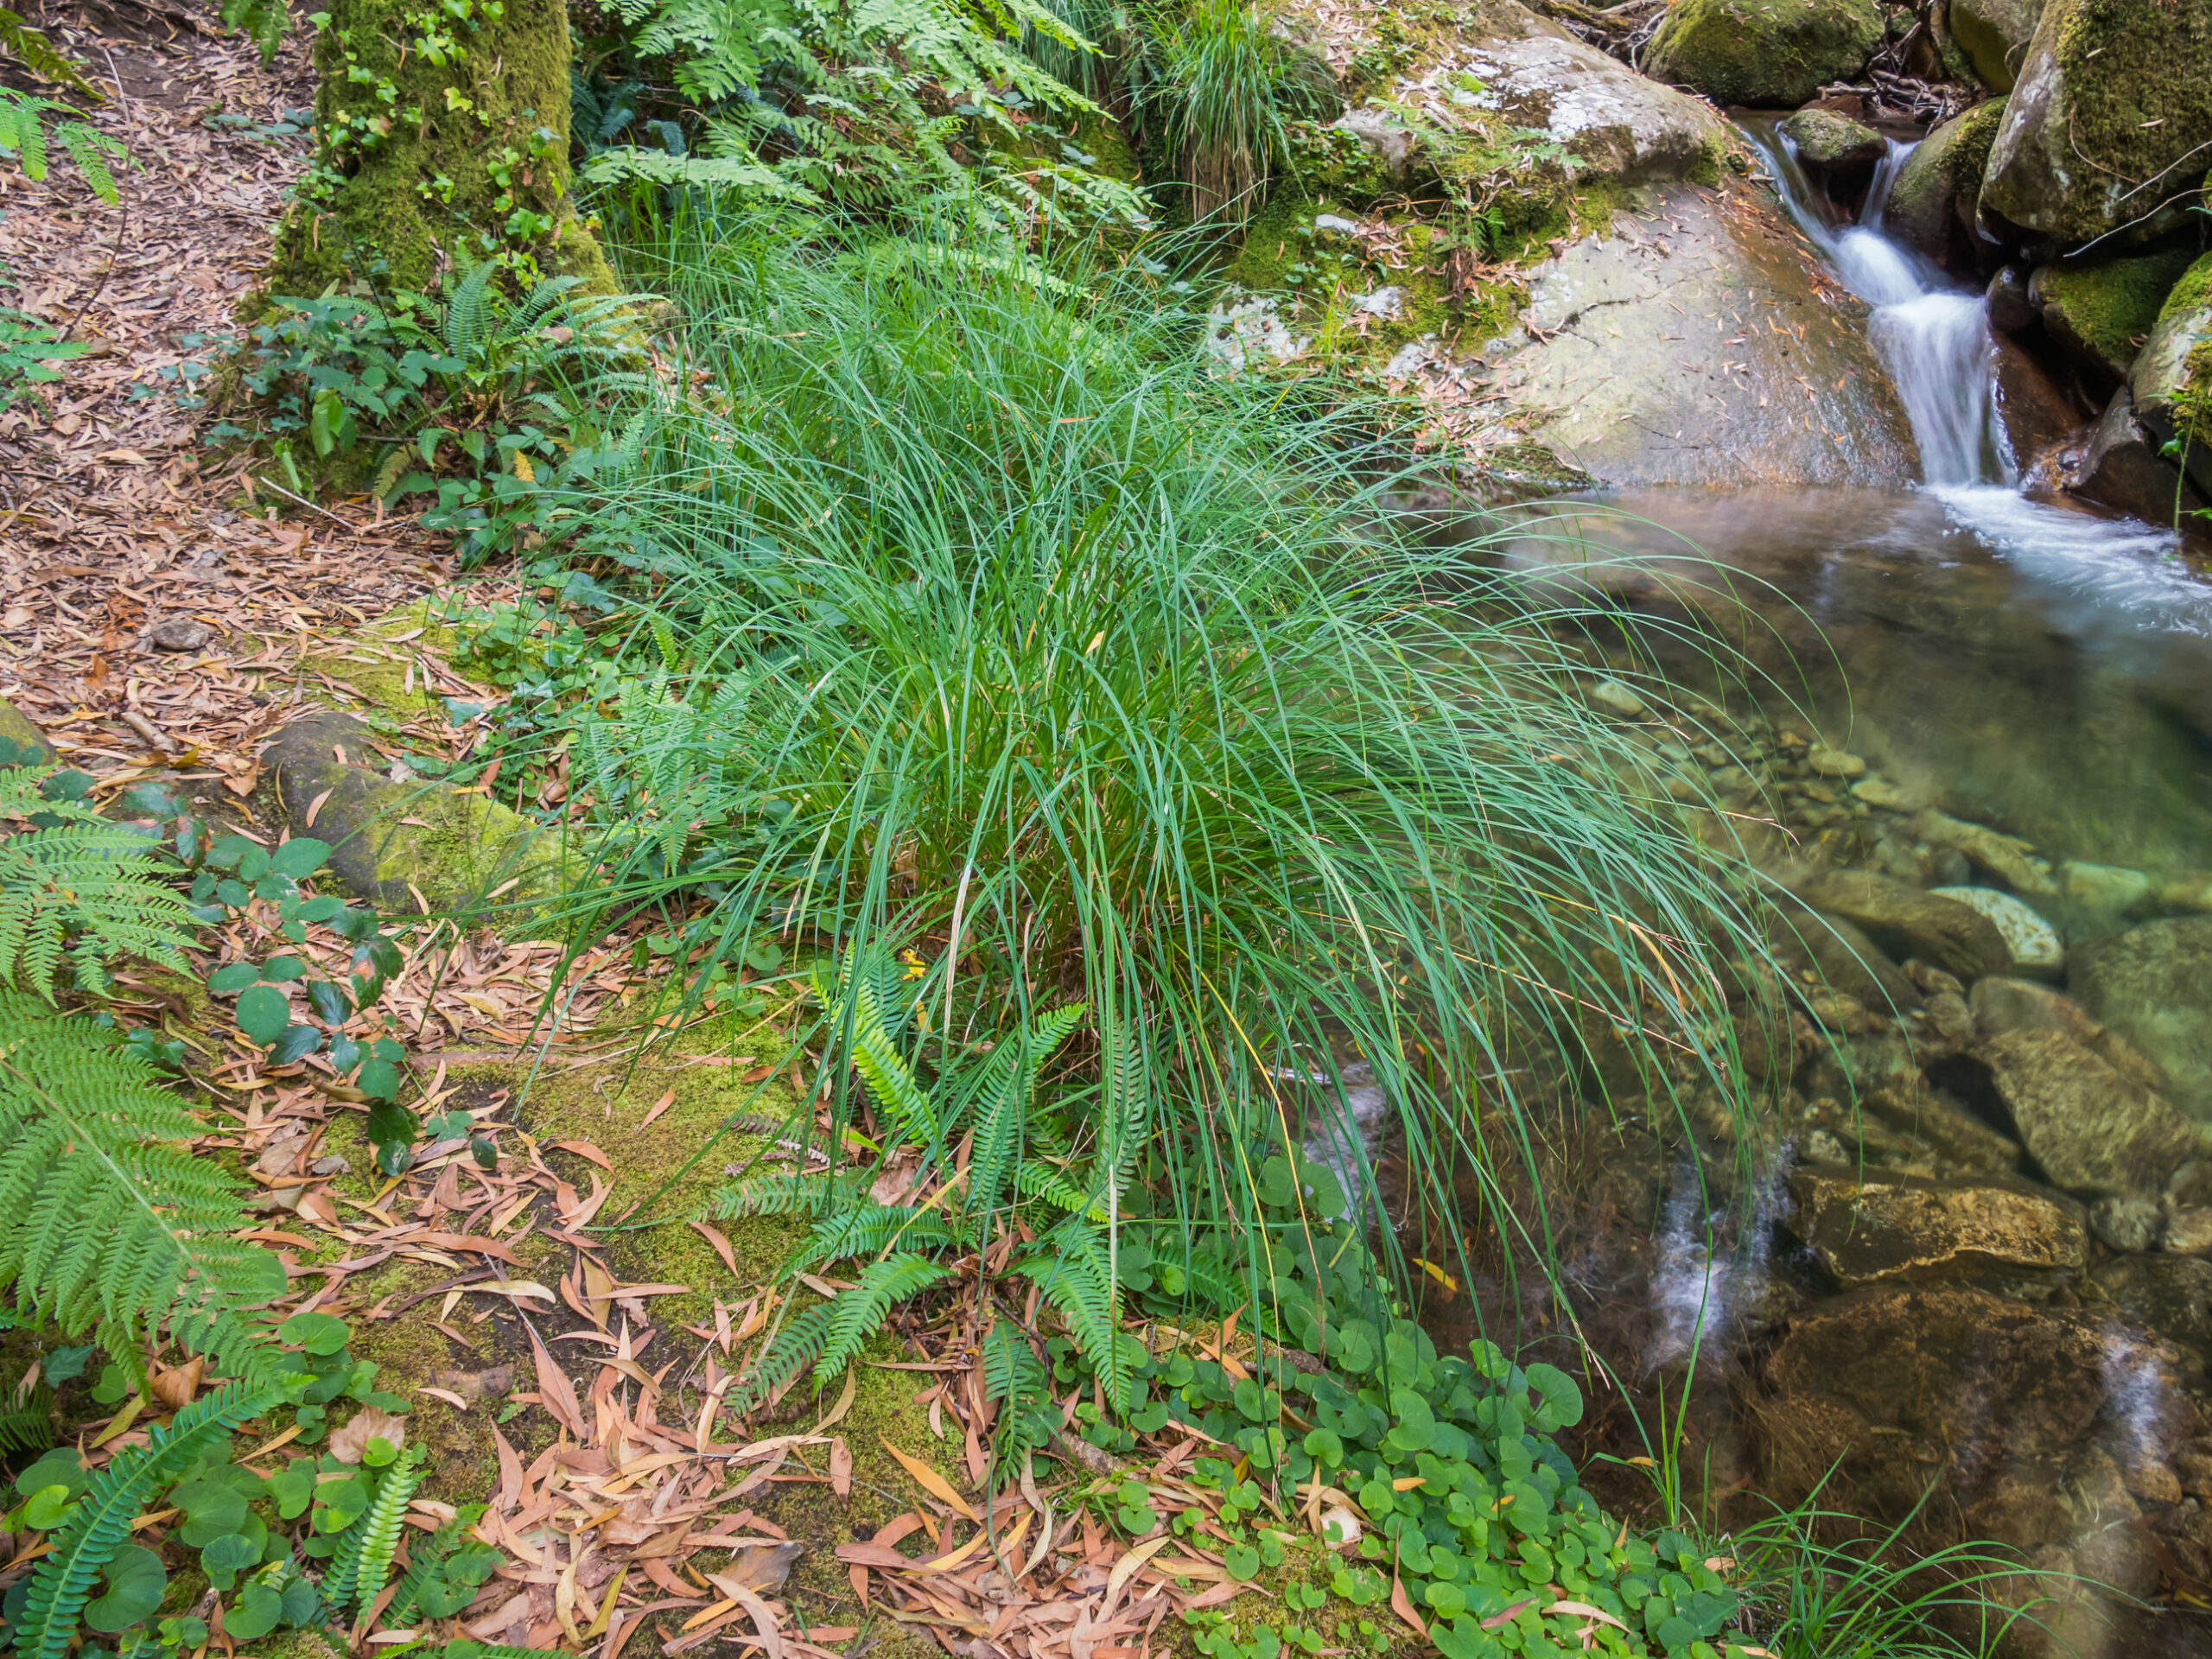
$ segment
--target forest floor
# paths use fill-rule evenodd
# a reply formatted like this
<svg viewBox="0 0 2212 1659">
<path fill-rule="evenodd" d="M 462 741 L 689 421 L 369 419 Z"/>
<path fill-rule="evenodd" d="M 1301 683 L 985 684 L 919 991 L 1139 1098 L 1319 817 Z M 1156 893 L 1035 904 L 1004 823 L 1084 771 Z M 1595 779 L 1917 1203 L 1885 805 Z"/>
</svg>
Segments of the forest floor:
<svg viewBox="0 0 2212 1659">
<path fill-rule="evenodd" d="M 620 1653 L 645 1629 L 671 1655 L 740 1638 L 774 1658 L 936 1650 L 982 1659 L 1129 1659 L 1181 1643 L 1170 1611 L 1267 1591 L 1231 1580 L 1214 1538 L 1117 1542 L 1069 1491 L 1102 1478 L 1104 1454 L 992 1495 L 981 1449 L 991 1432 L 970 1306 L 902 1329 L 834 1406 L 796 1394 L 748 1443 L 728 1440 L 719 1405 L 776 1307 L 783 1233 L 681 1227 L 608 1239 L 584 1230 L 630 1211 L 772 1085 L 779 1117 L 805 1098 L 728 1025 L 625 1071 L 639 918 L 570 963 L 560 1020 L 537 1027 L 563 948 L 393 918 L 406 963 L 380 1004 L 413 1050 L 421 1111 L 467 1109 L 501 1150 L 497 1170 L 478 1171 L 457 1143 L 423 1147 L 397 1180 L 370 1170 L 359 1110 L 327 1091 L 327 1065 L 273 1066 L 193 993 L 125 974 L 129 1016 L 195 1039 L 187 1070 L 212 1109 L 205 1153 L 232 1162 L 256 1186 L 254 1239 L 280 1252 L 293 1281 L 286 1307 L 340 1313 L 389 1387 L 414 1401 L 408 1428 L 435 1456 L 414 1521 L 426 1530 L 463 1503 L 489 1505 L 475 1532 L 507 1560 L 459 1624 L 477 1639 Z M 256 840 L 281 836 L 262 753 L 280 727 L 328 701 L 354 702 L 343 664 L 399 648 L 364 626 L 460 578 L 442 540 L 365 498 L 306 504 L 277 486 L 256 459 L 208 446 L 211 414 L 177 395 L 238 340 L 289 188 L 309 155 L 308 34 L 295 27 L 273 65 L 192 0 L 52 0 L 29 17 L 110 92 L 87 118 L 130 149 L 118 205 L 105 205 L 60 157 L 43 183 L 0 168 L 0 276 L 15 306 L 92 347 L 0 415 L 0 689 L 106 802 L 136 782 L 156 782 Z M 212 1378 L 155 1360 L 156 1403 L 67 1425 L 104 1462 Z M 1125 1468 L 1198 1513 L 1221 1502 L 1185 1479 L 1200 1440 L 1169 1433 Z M 211 935 L 203 971 L 284 947 L 251 914 Z M 407 723 L 409 743 L 461 748 L 469 734 L 429 715 Z M 301 952 L 338 976 L 346 947 L 318 931 Z M 446 687 L 454 669 L 416 643 L 402 653 Z M 675 1196 L 695 1205 L 725 1171 L 712 1159 Z M 1209 1351 L 1254 1355 L 1230 1320 Z"/>
</svg>

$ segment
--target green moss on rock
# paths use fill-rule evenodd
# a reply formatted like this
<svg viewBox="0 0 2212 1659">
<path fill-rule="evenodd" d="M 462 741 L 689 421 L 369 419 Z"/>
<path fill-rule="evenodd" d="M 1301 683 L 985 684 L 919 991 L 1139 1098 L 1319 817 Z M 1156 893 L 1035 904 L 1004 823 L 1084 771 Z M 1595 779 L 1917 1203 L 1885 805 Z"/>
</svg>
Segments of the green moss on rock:
<svg viewBox="0 0 2212 1659">
<path fill-rule="evenodd" d="M 1884 17 L 1873 0 L 1679 0 L 1652 42 L 1643 67 L 1654 79 L 1688 86 L 1720 104 L 1783 108 L 1807 102 L 1827 81 L 1854 77 L 1864 69 L 1883 35 Z"/>
<path fill-rule="evenodd" d="M 1940 257 L 1948 246 L 1951 226 L 1970 218 L 1986 164 L 2005 110 L 2005 101 L 1992 99 L 1937 128 L 1915 149 L 1897 177 L 1884 221 L 1888 231 L 1933 257 Z"/>
<path fill-rule="evenodd" d="M 2205 137 L 2212 131 L 2212 7 L 2201 0 L 2048 0 L 2028 49 L 1989 159 L 1980 206 L 2016 226 L 2079 243 L 2150 214 L 2140 229 L 2155 232 L 2179 210 L 2152 213 L 2158 202 L 2184 191 L 2206 172 Z"/>
<path fill-rule="evenodd" d="M 1951 0 L 1946 15 L 1951 38 L 1977 79 L 1996 93 L 2008 92 L 2013 87 L 2041 15 L 2044 0 Z"/>
<path fill-rule="evenodd" d="M 2125 376 L 2157 323 L 2168 293 L 2190 266 L 2190 254 L 2182 252 L 2106 261 L 2071 267 L 2054 266 L 2038 270 L 2031 285 L 2031 296 L 2041 304 L 2045 326 L 2069 350 L 2114 378 Z"/>
<path fill-rule="evenodd" d="M 0 766 L 43 766 L 53 763 L 59 757 L 42 730 L 9 702 L 0 698 Z"/>
</svg>

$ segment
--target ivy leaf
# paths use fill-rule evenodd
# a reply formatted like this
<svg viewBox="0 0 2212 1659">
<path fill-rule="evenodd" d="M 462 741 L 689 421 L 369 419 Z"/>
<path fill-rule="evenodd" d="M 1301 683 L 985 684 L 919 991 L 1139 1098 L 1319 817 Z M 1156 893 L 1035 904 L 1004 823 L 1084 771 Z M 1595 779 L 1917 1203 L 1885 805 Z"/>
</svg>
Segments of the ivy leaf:
<svg viewBox="0 0 2212 1659">
<path fill-rule="evenodd" d="M 296 880 L 312 874 L 326 863 L 333 849 L 329 843 L 311 836 L 295 836 L 276 849 L 270 861 L 270 868 L 276 873 Z"/>
<path fill-rule="evenodd" d="M 137 1624 L 159 1608 L 167 1589 L 168 1577 L 157 1554 L 142 1546 L 126 1544 L 119 1548 L 103 1572 L 108 1592 L 84 1607 L 83 1622 L 91 1629 L 105 1633 L 116 1633 Z"/>
<path fill-rule="evenodd" d="M 1242 1545 L 1230 1544 L 1224 1548 L 1223 1557 L 1224 1569 L 1231 1579 L 1239 1582 L 1249 1582 L 1256 1576 L 1261 1567 L 1261 1558 L 1257 1550 Z"/>
<path fill-rule="evenodd" d="M 302 1024 L 291 1024 L 283 1032 L 270 1051 L 270 1058 L 272 1064 L 278 1065 L 289 1065 L 317 1050 L 321 1046 L 322 1035 L 315 1027 Z"/>
<path fill-rule="evenodd" d="M 350 1333 L 346 1321 L 334 1315 L 312 1312 L 291 1315 L 278 1327 L 279 1340 L 300 1346 L 311 1355 L 329 1356 L 344 1347 Z"/>
<path fill-rule="evenodd" d="M 240 1641 L 254 1641 L 272 1632 L 284 1616 L 284 1595 L 274 1587 L 255 1580 L 244 1585 L 234 1604 L 225 1611 L 225 1635 Z"/>
<path fill-rule="evenodd" d="M 206 984 L 210 992 L 218 995 L 230 995 L 243 991 L 259 981 L 259 970 L 253 963 L 241 963 L 224 966 L 209 976 Z"/>
<path fill-rule="evenodd" d="M 316 1460 L 308 1458 L 291 1458 L 284 1470 L 269 1477 L 266 1486 L 276 1502 L 279 1517 L 285 1520 L 295 1519 L 308 1510 L 316 1492 Z"/>
<path fill-rule="evenodd" d="M 238 1574 L 259 1564 L 263 1547 L 243 1534 L 234 1532 L 213 1539 L 201 1550 L 200 1563 L 211 1586 L 219 1591 L 230 1592 L 235 1586 Z"/>
<path fill-rule="evenodd" d="M 19 1496 L 30 1497 L 49 1487 L 60 1486 L 67 1498 L 80 1495 L 90 1484 L 91 1476 L 80 1454 L 73 1448 L 59 1448 L 48 1452 L 14 1477 L 15 1488 Z"/>
<path fill-rule="evenodd" d="M 240 1029 L 253 1041 L 264 1046 L 275 1043 L 290 1024 L 289 1001 L 282 992 L 271 986 L 257 985 L 240 994 L 234 1015 Z"/>
</svg>

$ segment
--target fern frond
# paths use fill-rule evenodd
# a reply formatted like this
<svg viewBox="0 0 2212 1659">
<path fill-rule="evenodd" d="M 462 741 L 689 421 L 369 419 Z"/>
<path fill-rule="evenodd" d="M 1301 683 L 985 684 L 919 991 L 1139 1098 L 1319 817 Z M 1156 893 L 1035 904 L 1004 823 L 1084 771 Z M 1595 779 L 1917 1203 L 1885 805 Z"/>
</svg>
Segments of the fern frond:
<svg viewBox="0 0 2212 1659">
<path fill-rule="evenodd" d="M 350 1566 L 350 1604 L 356 1611 L 367 1609 L 382 1590 L 397 1549 L 409 1502 L 423 1481 L 423 1446 L 416 1445 L 405 1447 L 382 1476 L 369 1510 L 355 1525 L 361 1539 L 353 1555 Z M 334 1605 L 344 1611 L 348 1602 L 334 1599 Z M 324 1592 L 328 1599 L 331 1591 L 327 1581 Z"/>
<path fill-rule="evenodd" d="M 24 993 L 0 991 L 0 1287 L 11 1290 L 18 1307 L 49 1319 L 72 1336 L 100 1325 L 111 1348 L 153 1333 L 165 1320 L 175 1339 L 218 1359 L 234 1374 L 257 1379 L 269 1376 L 274 1354 L 240 1313 L 283 1294 L 284 1269 L 271 1253 L 232 1236 L 246 1226 L 232 1184 L 219 1166 L 190 1152 L 203 1127 L 107 1032 L 80 1017 L 56 1015 Z"/>
<path fill-rule="evenodd" d="M 158 1487 L 173 1481 L 226 1440 L 240 1426 L 276 1407 L 284 1396 L 279 1389 L 233 1383 L 204 1396 L 178 1412 L 168 1426 L 154 1427 L 146 1444 L 121 1452 L 99 1473 L 62 1525 L 48 1535 L 50 1552 L 34 1569 L 22 1618 L 12 1633 L 16 1659 L 62 1659 L 78 1632 L 79 1616 L 99 1573 L 130 1539 L 131 1525 Z"/>
<path fill-rule="evenodd" d="M 184 899 L 162 882 L 147 837 L 107 821 L 79 803 L 44 799 L 38 789 L 53 770 L 0 769 L 0 817 L 22 819 L 35 814 L 56 823 L 0 838 L 0 981 L 26 986 L 50 1001 L 64 951 L 73 958 L 80 986 L 95 991 L 106 988 L 105 963 L 118 957 L 140 958 L 191 973 L 184 951 L 194 941 L 193 922 Z"/>
<path fill-rule="evenodd" d="M 988 1214 L 997 1207 L 1029 1115 L 1039 1071 L 1085 1016 L 1085 1005 L 1074 1003 L 1052 1011 L 1000 1043 L 985 1062 L 976 1084 L 961 1092 L 959 1112 L 973 1115 L 976 1138 L 970 1165 L 970 1183 L 964 1206 L 971 1214 Z"/>
<path fill-rule="evenodd" d="M 78 67 L 54 46 L 48 35 L 31 26 L 16 11 L 0 7 L 0 47 L 11 54 L 29 71 L 45 80 L 70 87 L 73 91 L 96 101 L 104 96 L 84 75 Z"/>
<path fill-rule="evenodd" d="M 824 1382 L 839 1375 L 884 1321 L 890 1308 L 950 1276 L 954 1270 L 932 1258 L 901 1251 L 862 1268 L 857 1283 L 827 1303 L 830 1316 L 815 1370 L 817 1382 Z"/>
<path fill-rule="evenodd" d="M 987 1399 L 1001 1406 L 994 1440 L 994 1462 L 1001 1478 L 1018 1474 L 1027 1456 L 1048 1438 L 1051 1419 L 1041 1414 L 1041 1408 L 1049 1403 L 1048 1374 L 1042 1362 L 1009 1321 L 1001 1319 L 986 1335 L 982 1351 Z"/>
<path fill-rule="evenodd" d="M 840 957 L 834 976 L 818 969 L 815 974 L 816 994 L 830 1011 L 833 1027 L 849 1021 L 850 1060 L 861 1074 L 877 1108 L 896 1129 L 898 1139 L 919 1141 L 931 1148 L 941 1148 L 947 1128 L 894 1041 L 886 1012 L 895 998 L 886 991 L 899 983 L 895 959 L 887 948 L 879 946 L 863 952 L 851 946 Z"/>
<path fill-rule="evenodd" d="M 1096 1196 L 1079 1188 L 1060 1171 L 1049 1165 L 1026 1160 L 1014 1171 L 1014 1185 L 1026 1196 L 1046 1201 L 1068 1214 L 1082 1214 L 1103 1227 L 1109 1219 L 1103 1205 Z"/>
<path fill-rule="evenodd" d="M 451 356 L 468 362 L 496 332 L 495 295 L 491 284 L 499 267 L 486 259 L 470 266 L 450 290 L 446 302 L 445 327 L 446 341 Z"/>
<path fill-rule="evenodd" d="M 1117 1341 L 1121 1323 L 1117 1286 L 1109 1269 L 1102 1238 L 1096 1230 L 1071 1222 L 1047 1234 L 1037 1249 L 1016 1265 L 1016 1270 L 1039 1286 L 1046 1300 L 1061 1312 L 1079 1349 L 1091 1359 L 1109 1405 L 1118 1413 L 1128 1409 L 1131 1384 L 1130 1369 Z"/>
<path fill-rule="evenodd" d="M 730 1409 L 739 1416 L 775 1393 L 822 1352 L 830 1333 L 834 1301 L 814 1304 L 791 1317 L 754 1363 L 751 1375 L 733 1395 Z"/>
<path fill-rule="evenodd" d="M 851 1204 L 867 1186 L 867 1172 L 806 1173 L 784 1172 L 746 1178 L 719 1192 L 709 1209 L 715 1219 L 738 1219 L 766 1215 L 820 1215 Z"/>
<path fill-rule="evenodd" d="M 785 1262 L 783 1271 L 785 1277 L 822 1263 L 877 1255 L 896 1242 L 913 1249 L 956 1245 L 963 1241 L 938 1211 L 917 1206 L 888 1206 L 870 1204 L 868 1207 L 836 1213 L 820 1222 Z"/>
</svg>

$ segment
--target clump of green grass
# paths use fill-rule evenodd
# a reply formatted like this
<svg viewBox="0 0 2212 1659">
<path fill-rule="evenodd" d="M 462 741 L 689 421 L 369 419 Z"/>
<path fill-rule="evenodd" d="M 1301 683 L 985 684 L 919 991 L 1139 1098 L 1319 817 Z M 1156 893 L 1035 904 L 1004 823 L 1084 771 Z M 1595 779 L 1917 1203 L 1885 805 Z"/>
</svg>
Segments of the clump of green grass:
<svg viewBox="0 0 2212 1659">
<path fill-rule="evenodd" d="M 651 407 L 601 481 L 598 550 L 651 574 L 657 673 L 581 734 L 576 786 L 595 803 L 605 888 L 572 901 L 579 920 L 709 893 L 718 903 L 690 939 L 699 959 L 735 962 L 763 936 L 825 951 L 882 941 L 914 952 L 925 1027 L 915 1063 L 939 1073 L 1050 1006 L 1082 1001 L 1092 1019 L 1041 1094 L 1059 1141 L 1079 1154 L 1142 1141 L 1135 1177 L 1169 1215 L 1249 1224 L 1266 1149 L 1317 1137 L 1363 1159 L 1340 1109 L 1346 1066 L 1363 1060 L 1391 1107 L 1414 1188 L 1438 1199 L 1518 1116 L 1522 1066 L 1581 1067 L 1599 1050 L 1628 1055 L 1651 1090 L 1696 1077 L 1744 1102 L 1723 982 L 1728 958 L 1763 953 L 1750 889 L 1657 809 L 1641 751 L 1583 705 L 1580 658 L 1555 639 L 1589 619 L 1473 547 L 1437 548 L 1384 487 L 1395 467 L 1357 410 L 1299 410 L 1276 389 L 1209 374 L 1192 308 L 1135 276 L 1043 264 L 1013 249 L 959 238 L 800 248 L 704 210 L 664 227 L 656 282 L 691 318 L 683 358 L 697 391 Z"/>
<path fill-rule="evenodd" d="M 1139 92 L 1149 121 L 1159 121 L 1190 194 L 1190 219 L 1241 226 L 1262 203 L 1273 171 L 1291 159 L 1287 120 L 1308 113 L 1335 112 L 1319 65 L 1274 33 L 1273 12 L 1253 0 L 1191 0 L 1179 10 L 1161 7 L 1147 21 L 1139 56 Z"/>
</svg>

